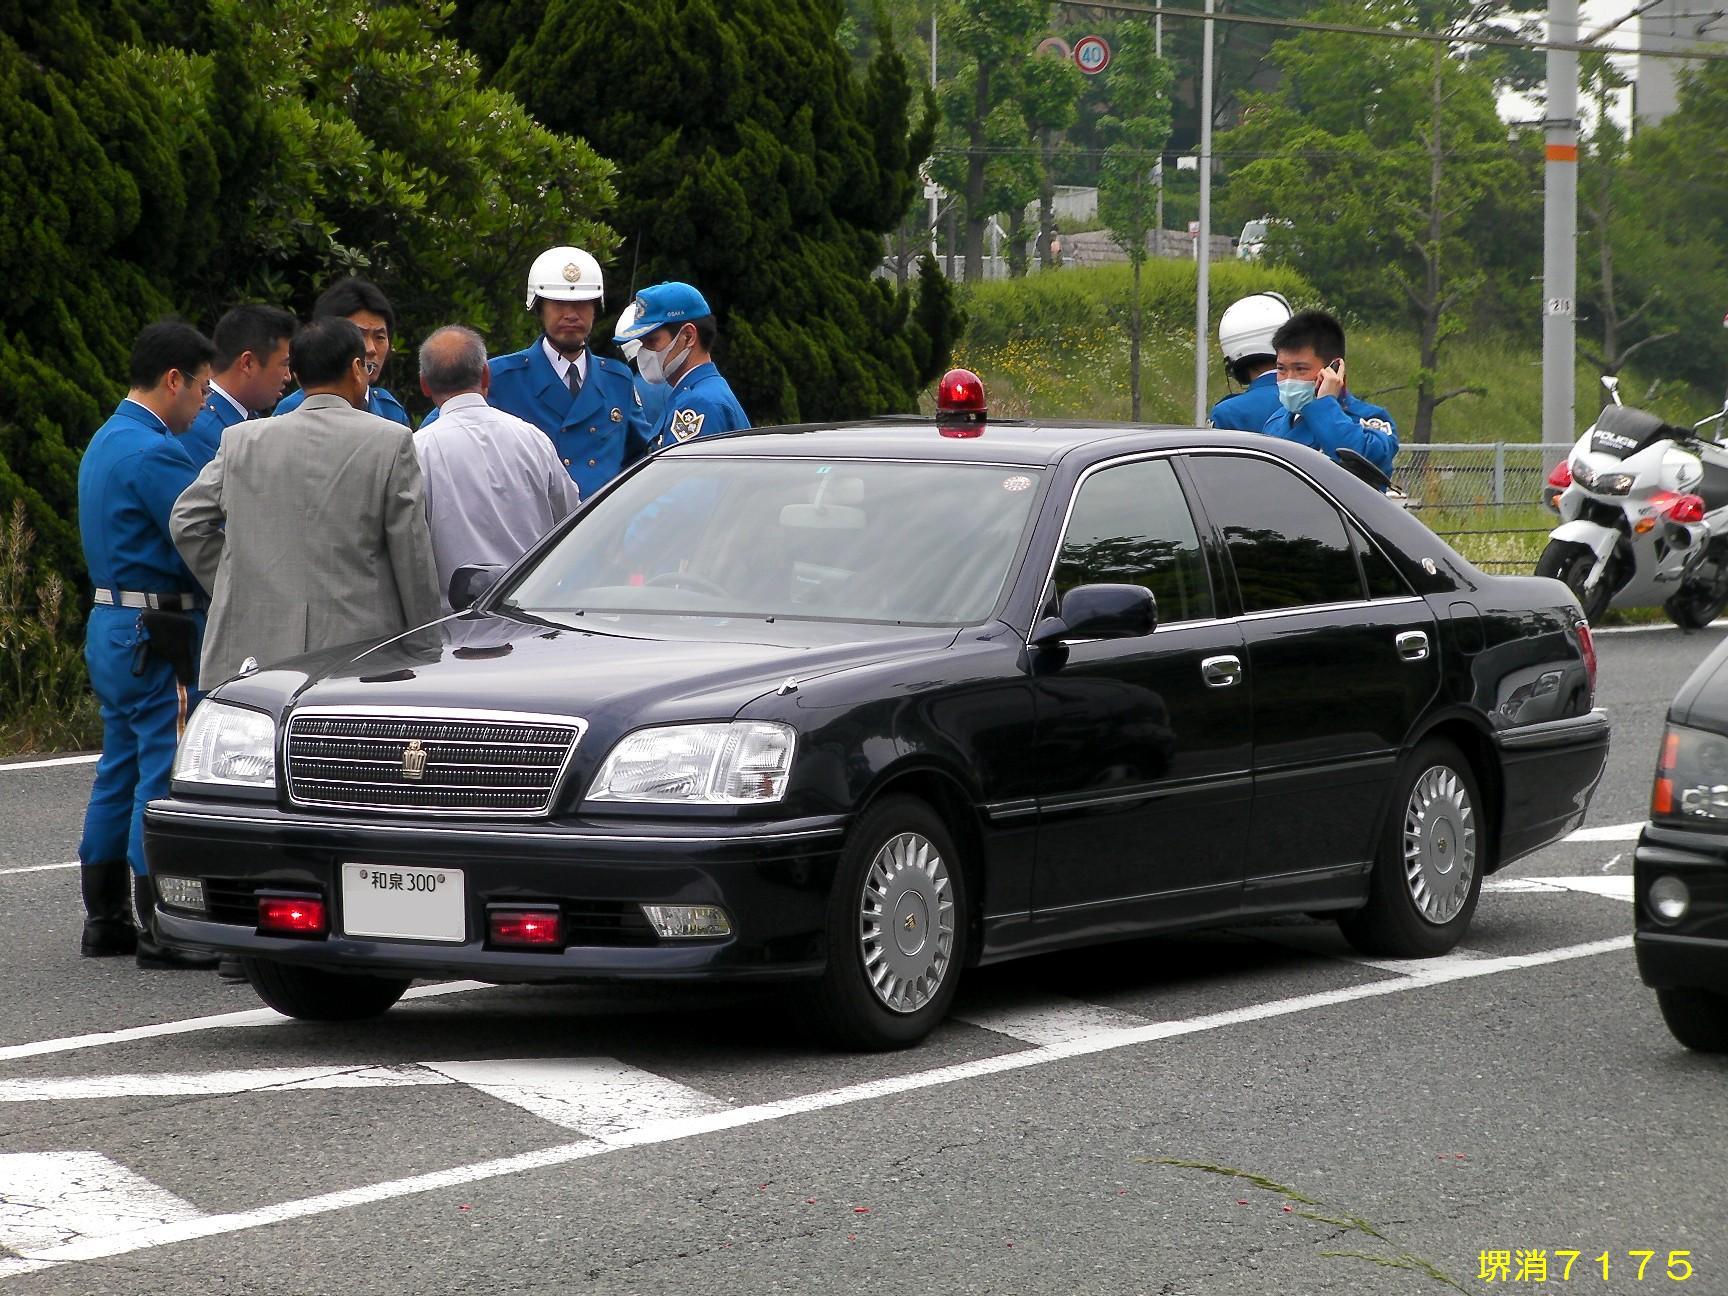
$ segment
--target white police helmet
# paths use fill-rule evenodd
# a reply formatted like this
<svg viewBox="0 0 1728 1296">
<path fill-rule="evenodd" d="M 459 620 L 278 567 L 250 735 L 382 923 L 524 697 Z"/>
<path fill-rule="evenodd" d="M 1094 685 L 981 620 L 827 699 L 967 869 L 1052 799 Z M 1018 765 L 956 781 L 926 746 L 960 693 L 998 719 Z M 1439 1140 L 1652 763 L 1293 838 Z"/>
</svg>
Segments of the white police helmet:
<svg viewBox="0 0 1728 1296">
<path fill-rule="evenodd" d="M 641 301 L 633 299 L 620 315 L 615 328 L 615 341 L 627 363 L 634 361 L 643 344 L 639 338 L 621 337 L 616 335 L 630 334 L 642 314 Z"/>
<path fill-rule="evenodd" d="M 1246 357 L 1275 354 L 1272 339 L 1275 332 L 1292 317 L 1293 311 L 1287 299 L 1277 292 L 1262 292 L 1239 299 L 1226 309 L 1220 319 L 1218 329 L 1219 342 L 1225 361 L 1232 364 Z"/>
<path fill-rule="evenodd" d="M 603 278 L 600 264 L 590 253 L 571 246 L 553 247 L 539 255 L 532 264 L 527 278 L 526 307 L 533 310 L 538 299 L 603 302 Z"/>
</svg>

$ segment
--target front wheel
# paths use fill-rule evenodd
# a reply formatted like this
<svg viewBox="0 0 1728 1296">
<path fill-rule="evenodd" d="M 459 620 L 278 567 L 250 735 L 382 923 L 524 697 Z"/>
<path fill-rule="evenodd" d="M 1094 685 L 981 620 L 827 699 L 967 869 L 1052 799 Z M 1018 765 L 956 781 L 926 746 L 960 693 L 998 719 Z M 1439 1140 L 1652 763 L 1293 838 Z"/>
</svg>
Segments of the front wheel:
<svg viewBox="0 0 1728 1296">
<path fill-rule="evenodd" d="M 1462 938 L 1474 914 L 1488 857 L 1489 827 L 1472 767 L 1456 746 L 1438 738 L 1420 744 L 1403 766 L 1382 840 L 1370 877 L 1369 904 L 1340 918 L 1340 927 L 1350 943 L 1365 954 L 1405 958 L 1435 957 L 1452 949 Z"/>
<path fill-rule="evenodd" d="M 241 962 L 248 981 L 266 1005 L 289 1017 L 311 1021 L 339 1022 L 363 1020 L 379 1016 L 396 1003 L 410 985 L 410 979 L 353 975 L 288 965 L 258 958 L 243 958 Z"/>
<path fill-rule="evenodd" d="M 1608 608 L 1613 592 L 1611 579 L 1612 567 L 1606 570 L 1593 589 L 1585 589 L 1585 583 L 1596 562 L 1596 554 L 1589 546 L 1569 541 L 1550 540 L 1538 560 L 1535 570 L 1536 575 L 1560 580 L 1569 587 L 1581 603 L 1585 621 L 1596 624 Z"/>
<path fill-rule="evenodd" d="M 805 989 L 801 1005 L 808 1028 L 821 1039 L 841 1048 L 874 1051 L 904 1048 L 919 1042 L 945 1017 L 952 1002 L 967 949 L 968 930 L 961 862 L 949 831 L 928 803 L 909 797 L 889 797 L 868 809 L 851 830 L 836 873 L 826 924 L 827 964 L 821 979 Z"/>
<path fill-rule="evenodd" d="M 1708 1053 L 1728 1052 L 1728 996 L 1700 988 L 1663 988 L 1656 991 L 1659 1006 L 1667 1026 L 1676 1040 L 1690 1050 Z"/>
</svg>

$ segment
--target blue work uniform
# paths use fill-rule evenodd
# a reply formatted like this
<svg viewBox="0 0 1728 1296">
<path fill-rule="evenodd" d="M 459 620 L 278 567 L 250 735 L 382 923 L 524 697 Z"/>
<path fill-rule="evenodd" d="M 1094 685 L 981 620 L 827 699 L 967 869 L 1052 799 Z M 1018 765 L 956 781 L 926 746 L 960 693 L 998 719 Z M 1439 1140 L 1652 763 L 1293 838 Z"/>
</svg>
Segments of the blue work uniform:
<svg viewBox="0 0 1728 1296">
<path fill-rule="evenodd" d="M 142 841 L 143 810 L 149 800 L 167 795 L 176 745 L 198 694 L 179 683 L 170 664 L 140 651 L 147 638 L 139 608 L 120 606 L 119 593 L 195 596 L 202 603 L 202 591 L 170 540 L 170 509 L 198 474 L 180 441 L 153 412 L 127 399 L 93 437 L 81 460 L 78 479 L 79 523 L 85 561 L 95 587 L 110 591 L 116 605 L 94 605 L 87 625 L 85 658 L 103 720 L 103 743 L 78 853 L 85 866 L 127 859 L 135 876 L 146 873 Z M 201 639 L 205 615 L 193 613 Z"/>
<path fill-rule="evenodd" d="M 1383 408 L 1345 393 L 1342 397 L 1324 396 L 1313 399 L 1294 417 L 1281 404 L 1261 430 L 1266 434 L 1306 445 L 1338 461 L 1338 449 L 1349 449 L 1361 455 L 1389 476 L 1400 444 L 1391 414 Z"/>
<path fill-rule="evenodd" d="M 704 362 L 693 367 L 674 384 L 650 443 L 655 450 L 700 436 L 746 429 L 752 426 L 729 385 L 712 362 Z"/>
<path fill-rule="evenodd" d="M 1278 396 L 1276 370 L 1269 370 L 1251 381 L 1247 388 L 1241 392 L 1223 399 L 1214 406 L 1210 415 L 1211 427 L 1256 432 L 1262 431 L 1273 414 L 1281 408 Z"/>
<path fill-rule="evenodd" d="M 200 413 L 184 434 L 179 435 L 179 443 L 193 463 L 195 470 L 200 470 L 216 456 L 223 432 L 228 428 L 251 417 L 240 410 L 218 390 L 213 389 Z"/>
<path fill-rule="evenodd" d="M 405 408 L 389 391 L 372 385 L 368 390 L 367 411 L 405 427 L 413 428 L 412 422 Z M 298 408 L 305 398 L 305 392 L 299 388 L 282 398 L 275 408 L 274 414 L 280 416 Z"/>
<path fill-rule="evenodd" d="M 644 429 L 656 429 L 661 421 L 670 392 L 667 385 L 649 382 L 638 373 L 632 373 L 632 382 L 640 406 Z"/>
</svg>

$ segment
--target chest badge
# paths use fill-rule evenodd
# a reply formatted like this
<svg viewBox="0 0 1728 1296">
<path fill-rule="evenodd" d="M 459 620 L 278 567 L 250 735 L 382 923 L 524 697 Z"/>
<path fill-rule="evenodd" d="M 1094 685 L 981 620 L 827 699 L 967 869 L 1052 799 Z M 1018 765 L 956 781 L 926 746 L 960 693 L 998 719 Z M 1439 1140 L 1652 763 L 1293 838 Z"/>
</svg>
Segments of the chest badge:
<svg viewBox="0 0 1728 1296">
<path fill-rule="evenodd" d="M 414 739 L 409 742 L 402 755 L 401 775 L 405 780 L 418 781 L 423 777 L 427 765 L 428 755 L 420 740 Z"/>
<path fill-rule="evenodd" d="M 615 423 L 620 422 L 624 419 L 620 408 L 614 407 L 610 413 L 610 420 Z"/>
<path fill-rule="evenodd" d="M 678 441 L 683 442 L 699 436 L 706 416 L 694 410 L 687 409 L 674 412 L 669 429 Z"/>
</svg>

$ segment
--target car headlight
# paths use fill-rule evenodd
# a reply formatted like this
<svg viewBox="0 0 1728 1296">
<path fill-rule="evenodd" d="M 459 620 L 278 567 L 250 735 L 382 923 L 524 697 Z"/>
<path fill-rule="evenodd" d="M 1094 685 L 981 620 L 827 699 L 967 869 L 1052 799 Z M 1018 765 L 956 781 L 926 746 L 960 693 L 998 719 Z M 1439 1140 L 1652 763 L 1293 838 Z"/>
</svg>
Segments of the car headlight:
<svg viewBox="0 0 1728 1296">
<path fill-rule="evenodd" d="M 1693 821 L 1728 821 L 1728 737 L 1677 725 L 1668 725 L 1663 738 L 1652 795 L 1652 817 Z"/>
<path fill-rule="evenodd" d="M 172 776 L 175 781 L 204 784 L 255 787 L 275 787 L 275 724 L 269 714 L 214 700 L 205 700 L 195 709 L 176 752 Z"/>
<path fill-rule="evenodd" d="M 742 804 L 779 801 L 785 793 L 797 735 L 790 726 L 765 720 L 650 727 L 629 734 L 616 745 L 603 764 L 588 795 L 589 800 L 697 804 Z"/>
</svg>

